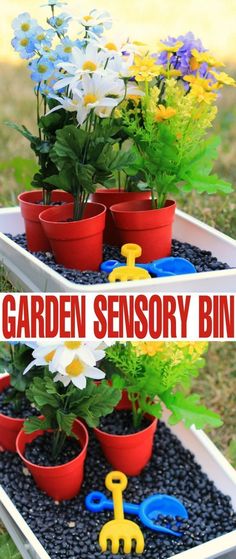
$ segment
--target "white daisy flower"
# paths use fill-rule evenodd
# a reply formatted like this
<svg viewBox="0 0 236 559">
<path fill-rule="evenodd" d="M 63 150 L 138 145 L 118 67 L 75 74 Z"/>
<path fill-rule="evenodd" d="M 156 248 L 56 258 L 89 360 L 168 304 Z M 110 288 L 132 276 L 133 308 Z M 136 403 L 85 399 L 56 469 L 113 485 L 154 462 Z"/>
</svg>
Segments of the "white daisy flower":
<svg viewBox="0 0 236 559">
<path fill-rule="evenodd" d="M 69 90 L 76 85 L 77 85 L 83 75 L 86 74 L 102 73 L 106 62 L 106 56 L 104 52 L 100 51 L 93 45 L 88 45 L 84 50 L 74 47 L 72 51 L 70 62 L 60 62 L 57 66 L 59 67 L 67 73 L 67 75 L 61 74 L 64 76 L 53 85 L 55 90 L 63 88 L 69 86 Z"/>
<path fill-rule="evenodd" d="M 81 89 L 76 88 L 73 92 L 73 98 L 64 96 L 60 96 L 62 97 L 56 95 L 50 94 L 50 97 L 56 100 L 60 103 L 46 113 L 49 114 L 58 110 L 63 109 L 69 112 L 77 112 L 81 103 L 82 93 Z"/>
<path fill-rule="evenodd" d="M 79 19 L 79 23 L 88 29 L 92 27 L 102 26 L 106 29 L 110 29 L 112 26 L 112 19 L 110 14 L 106 11 L 100 11 L 96 9 L 91 10 L 88 14 Z"/>
<path fill-rule="evenodd" d="M 64 341 L 59 344 L 51 360 L 49 368 L 51 372 L 60 371 L 60 366 L 64 370 L 74 359 L 78 359 L 90 366 L 93 367 L 95 366 L 97 361 L 103 358 L 105 354 L 104 351 L 97 349 L 97 344 L 92 342 L 68 341 Z"/>
<path fill-rule="evenodd" d="M 104 373 L 96 367 L 89 365 L 82 360 L 77 357 L 73 357 L 75 358 L 66 366 L 61 363 L 58 364 L 58 372 L 54 379 L 55 382 L 60 381 L 66 386 L 71 382 L 79 389 L 84 389 L 86 386 L 86 378 L 90 378 L 96 380 L 101 380 L 105 378 L 105 373 Z"/>
<path fill-rule="evenodd" d="M 81 126 L 93 108 L 96 115 L 102 118 L 109 117 L 114 107 L 118 105 L 124 96 L 125 90 L 124 82 L 120 79 L 114 79 L 114 75 L 109 77 L 94 75 L 93 78 L 85 74 L 82 79 L 83 89 L 83 95 L 81 105 L 77 113 L 77 121 Z"/>
</svg>

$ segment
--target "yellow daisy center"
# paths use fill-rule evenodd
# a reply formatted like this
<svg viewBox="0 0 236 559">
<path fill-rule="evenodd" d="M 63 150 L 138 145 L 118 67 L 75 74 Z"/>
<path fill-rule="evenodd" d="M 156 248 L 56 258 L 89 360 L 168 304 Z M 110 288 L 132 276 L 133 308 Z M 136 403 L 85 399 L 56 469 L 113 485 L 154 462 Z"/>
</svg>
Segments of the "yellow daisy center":
<svg viewBox="0 0 236 559">
<path fill-rule="evenodd" d="M 58 27 L 61 26 L 63 23 L 63 19 L 58 17 L 58 19 L 57 17 L 55 22 L 57 27 L 58 25 Z"/>
<path fill-rule="evenodd" d="M 83 19 L 87 22 L 93 19 L 91 15 L 90 17 L 88 14 L 88 16 L 84 16 L 84 18 Z"/>
<path fill-rule="evenodd" d="M 106 48 L 109 50 L 113 51 L 113 50 L 117 51 L 118 50 L 116 45 L 114 44 L 116 43 L 109 42 L 105 45 L 105 49 Z"/>
<path fill-rule="evenodd" d="M 72 47 L 71 46 L 68 46 L 64 47 L 64 52 L 67 53 L 71 53 L 72 51 Z"/>
<path fill-rule="evenodd" d="M 43 64 L 38 64 L 38 71 L 40 74 L 44 74 L 47 70 L 47 66 Z"/>
<path fill-rule="evenodd" d="M 36 37 L 38 41 L 42 41 L 45 37 L 45 34 L 41 33 L 42 34 L 37 35 L 37 37 Z"/>
<path fill-rule="evenodd" d="M 84 364 L 78 359 L 76 357 L 66 368 L 66 373 L 71 377 L 76 377 L 82 374 L 85 368 Z"/>
<path fill-rule="evenodd" d="M 21 46 L 26 47 L 28 45 L 29 41 L 29 39 L 27 38 L 22 38 L 20 42 Z"/>
<path fill-rule="evenodd" d="M 96 95 L 91 93 L 92 94 L 88 94 L 84 96 L 84 105 L 87 106 L 88 104 L 92 104 L 96 103 L 97 99 Z"/>
<path fill-rule="evenodd" d="M 70 342 L 64 342 L 64 346 L 68 349 L 72 349 L 71 350 L 77 349 L 81 346 L 82 342 L 77 342 L 74 341 Z"/>
<path fill-rule="evenodd" d="M 92 72 L 96 70 L 97 69 L 97 65 L 92 61 L 89 60 L 85 62 L 84 63 L 82 67 L 83 70 L 88 70 Z"/>
<path fill-rule="evenodd" d="M 55 354 L 55 350 L 53 350 L 45 356 L 45 361 L 48 363 L 52 360 Z"/>
<path fill-rule="evenodd" d="M 25 32 L 29 31 L 30 27 L 30 24 L 25 22 L 25 24 L 24 22 L 21 26 L 21 30 L 24 32 Z"/>
</svg>

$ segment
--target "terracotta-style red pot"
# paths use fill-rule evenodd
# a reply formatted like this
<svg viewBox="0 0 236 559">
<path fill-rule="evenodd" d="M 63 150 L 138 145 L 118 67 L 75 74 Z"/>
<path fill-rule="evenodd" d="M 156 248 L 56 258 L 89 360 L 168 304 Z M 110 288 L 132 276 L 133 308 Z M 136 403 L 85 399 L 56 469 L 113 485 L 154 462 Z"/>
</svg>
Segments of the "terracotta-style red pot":
<svg viewBox="0 0 236 559">
<path fill-rule="evenodd" d="M 43 210 L 52 207 L 49 205 L 42 205 L 35 202 L 41 202 L 42 198 L 42 190 L 35 190 L 21 193 L 18 197 L 22 214 L 25 224 L 25 230 L 28 249 L 33 252 L 50 250 L 50 244 L 44 233 L 39 220 L 39 215 Z M 72 203 L 73 199 L 72 195 L 66 192 L 58 190 L 52 191 L 52 202 Z"/>
<path fill-rule="evenodd" d="M 84 424 L 80 420 L 75 420 L 73 427 L 73 432 L 77 437 L 81 445 L 81 451 L 76 458 L 60 466 L 40 466 L 32 463 L 27 460 L 24 455 L 26 444 L 31 442 L 39 436 L 43 435 L 44 431 L 39 430 L 31 434 L 26 434 L 23 429 L 22 429 L 18 435 L 16 443 L 17 452 L 25 465 L 31 473 L 37 486 L 55 500 L 59 501 L 64 500 L 71 499 L 79 493 L 84 477 L 84 465 L 87 453 L 88 441 L 89 439 L 87 430 Z"/>
<path fill-rule="evenodd" d="M 146 417 L 150 418 L 150 425 L 144 429 L 136 433 L 128 435 L 116 435 L 107 433 L 97 428 L 94 429 L 95 435 L 99 442 L 102 448 L 102 450 L 108 462 L 112 465 L 114 469 L 122 472 L 129 476 L 135 476 L 140 474 L 140 473 L 147 464 L 152 456 L 153 442 L 154 437 L 157 426 L 157 419 L 147 414 Z M 123 392 L 121 400 L 116 408 L 117 410 L 130 409 L 131 405 L 127 397 L 127 393 Z"/>
<path fill-rule="evenodd" d="M 119 231 L 120 240 L 122 245 L 128 243 L 136 243 L 142 247 L 142 256 L 136 260 L 139 262 L 147 262 L 169 256 L 171 253 L 172 229 L 175 213 L 176 203 L 172 200 L 167 200 L 165 206 L 160 209 L 152 209 L 151 204 L 151 200 L 145 200 L 112 205 L 111 210 L 115 225 Z"/>
<path fill-rule="evenodd" d="M 4 414 L 0 413 L 0 446 L 4 449 L 12 452 L 16 452 L 16 439 L 18 434 L 22 428 L 25 420 L 20 418 L 12 418 Z M 2 377 L 0 377 L 0 393 L 10 386 L 10 375 L 5 375 Z"/>
<path fill-rule="evenodd" d="M 74 204 L 68 204 L 64 206 L 56 207 L 43 211 L 40 215 L 40 219 L 44 232 L 48 239 L 56 262 L 63 265 L 68 268 L 83 270 L 98 270 L 102 260 L 103 233 L 105 225 L 105 220 L 106 208 L 103 204 L 88 203 L 85 210 L 84 218 L 78 221 L 67 221 L 73 218 L 73 210 Z"/>
<path fill-rule="evenodd" d="M 146 200 L 150 198 L 150 191 L 144 191 L 130 192 L 122 190 L 101 188 L 102 189 L 97 189 L 95 193 L 91 194 L 90 198 L 92 202 L 101 203 L 105 205 L 107 209 L 105 229 L 104 234 L 104 243 L 109 244 L 115 246 L 121 246 L 121 244 L 119 236 L 119 232 L 116 227 L 109 208 L 115 204 L 131 201 Z"/>
</svg>

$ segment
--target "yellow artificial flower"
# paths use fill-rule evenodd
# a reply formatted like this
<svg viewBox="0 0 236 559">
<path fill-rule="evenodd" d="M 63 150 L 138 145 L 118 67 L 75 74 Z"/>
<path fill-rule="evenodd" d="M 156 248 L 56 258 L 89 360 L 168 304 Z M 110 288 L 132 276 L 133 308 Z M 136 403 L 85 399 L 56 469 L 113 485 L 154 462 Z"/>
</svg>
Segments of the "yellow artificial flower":
<svg viewBox="0 0 236 559">
<path fill-rule="evenodd" d="M 182 77 L 184 78 L 183 79 L 191 84 L 191 86 L 198 86 L 202 87 L 205 91 L 212 91 L 213 87 L 209 79 L 203 78 L 201 78 L 197 76 L 190 75 L 186 75 Z"/>
<path fill-rule="evenodd" d="M 176 77 L 182 76 L 182 72 L 179 70 L 172 68 L 166 69 L 163 67 L 161 67 L 160 72 L 160 74 L 169 77 L 167 78 Z"/>
<path fill-rule="evenodd" d="M 176 114 L 176 110 L 174 108 L 170 107 L 165 107 L 165 106 L 161 104 L 157 107 L 155 115 L 155 120 L 158 122 L 162 122 L 171 118 Z"/>
<path fill-rule="evenodd" d="M 236 81 L 230 76 L 224 72 L 216 73 L 218 72 L 212 71 L 211 72 L 211 73 L 216 79 L 219 85 L 230 85 L 234 87 L 236 87 Z"/>
<path fill-rule="evenodd" d="M 160 71 L 160 66 L 156 65 L 155 59 L 150 56 L 147 55 L 143 57 L 139 55 L 135 55 L 134 60 L 135 64 L 130 67 L 130 71 L 132 72 L 134 77 L 135 77 L 136 81 L 140 82 L 147 81 L 151 81 L 155 76 L 159 75 Z"/>
<path fill-rule="evenodd" d="M 171 360 L 174 365 L 182 361 L 184 357 L 191 356 L 191 361 L 197 359 L 207 350 L 208 344 L 207 342 L 156 342 L 152 341 L 150 342 L 131 342 L 134 347 L 137 354 L 140 355 L 147 355 L 151 357 L 158 353 L 162 355 L 163 359 Z"/>
<path fill-rule="evenodd" d="M 175 53 L 182 47 L 184 43 L 182 41 L 178 41 L 173 45 L 169 46 L 159 42 L 158 49 L 160 52 L 164 51 L 170 53 Z"/>
<path fill-rule="evenodd" d="M 136 353 L 139 355 L 146 355 L 153 356 L 159 351 L 161 351 L 165 349 L 165 343 L 163 342 L 156 342 L 150 341 L 152 342 L 131 342 L 132 344 L 135 348 Z"/>
<path fill-rule="evenodd" d="M 217 94 L 212 92 L 213 91 L 208 91 L 202 87 L 203 86 L 197 84 L 193 84 L 191 91 L 192 96 L 193 96 L 200 102 L 204 101 L 205 103 L 209 104 L 214 103 L 217 97 Z"/>
<path fill-rule="evenodd" d="M 210 66 L 213 67 L 223 67 L 224 65 L 222 62 L 218 61 L 210 54 L 206 51 L 207 52 L 200 52 L 196 49 L 192 49 L 191 52 L 193 58 L 193 62 L 191 58 L 190 63 L 192 71 L 196 69 L 200 66 L 199 65 L 205 62 L 206 63 Z M 192 63 L 193 65 L 197 65 L 197 67 L 195 68 L 192 67 Z"/>
</svg>

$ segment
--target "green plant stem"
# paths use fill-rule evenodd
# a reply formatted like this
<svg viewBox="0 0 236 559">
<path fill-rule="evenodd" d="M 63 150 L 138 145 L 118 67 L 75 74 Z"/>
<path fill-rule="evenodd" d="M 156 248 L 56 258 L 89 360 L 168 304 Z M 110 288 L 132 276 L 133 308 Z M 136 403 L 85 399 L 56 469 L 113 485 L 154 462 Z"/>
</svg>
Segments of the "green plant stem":
<svg viewBox="0 0 236 559">
<path fill-rule="evenodd" d="M 48 189 L 43 189 L 43 205 L 50 205 L 51 201 L 51 191 L 47 190 Z"/>
<path fill-rule="evenodd" d="M 57 429 L 53 434 L 53 438 L 52 451 L 51 455 L 53 460 L 56 460 L 57 458 L 60 454 L 62 450 L 65 443 L 67 437 L 66 433 Z"/>
</svg>

